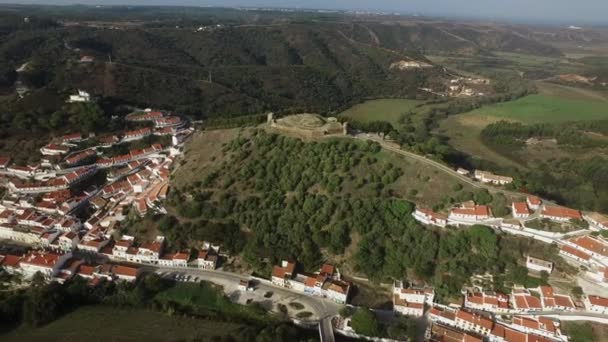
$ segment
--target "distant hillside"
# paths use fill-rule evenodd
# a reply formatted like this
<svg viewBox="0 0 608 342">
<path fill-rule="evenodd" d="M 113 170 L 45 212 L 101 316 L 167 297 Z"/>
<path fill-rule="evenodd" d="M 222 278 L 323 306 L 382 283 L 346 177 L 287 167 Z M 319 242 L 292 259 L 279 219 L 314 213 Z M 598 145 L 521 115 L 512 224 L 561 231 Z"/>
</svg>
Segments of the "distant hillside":
<svg viewBox="0 0 608 342">
<path fill-rule="evenodd" d="M 325 112 L 342 108 L 366 97 L 409 97 L 424 96 L 419 87 L 441 87 L 444 80 L 442 68 L 431 68 L 403 71 L 389 70 L 390 65 L 396 61 L 424 58 L 415 53 L 396 53 L 352 41 L 343 34 L 341 24 L 316 25 L 309 23 L 272 26 L 243 26 L 226 28 L 208 32 L 196 32 L 177 28 L 115 30 L 67 27 L 29 32 L 18 31 L 9 34 L 0 46 L 0 57 L 15 68 L 25 61 L 32 61 L 27 71 L 34 87 L 49 87 L 64 93 L 81 87 L 101 96 L 110 97 L 119 102 L 178 110 L 196 116 L 231 116 L 272 110 Z M 83 53 L 97 57 L 94 64 L 80 64 L 76 61 Z M 108 56 L 112 57 L 112 65 L 107 64 Z"/>
<path fill-rule="evenodd" d="M 547 56 L 558 56 L 562 54 L 557 49 L 533 37 L 526 36 L 508 26 L 476 24 L 464 24 L 452 22 L 422 22 L 408 23 L 384 24 L 375 22 L 354 24 L 352 31 L 353 37 L 357 40 L 399 51 L 415 51 L 427 54 L 461 54 L 465 55 L 482 54 L 489 54 L 493 51 L 516 52 Z"/>
</svg>

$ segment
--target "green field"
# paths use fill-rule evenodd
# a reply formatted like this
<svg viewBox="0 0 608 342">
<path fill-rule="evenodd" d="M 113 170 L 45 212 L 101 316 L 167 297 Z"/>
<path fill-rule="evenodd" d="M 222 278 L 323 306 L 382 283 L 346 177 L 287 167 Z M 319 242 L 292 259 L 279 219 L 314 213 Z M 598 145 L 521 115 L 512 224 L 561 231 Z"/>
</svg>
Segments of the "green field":
<svg viewBox="0 0 608 342">
<path fill-rule="evenodd" d="M 404 99 L 382 99 L 378 100 L 371 100 L 354 106 L 339 114 L 340 117 L 344 117 L 353 120 L 361 122 L 382 121 L 390 122 L 391 124 L 396 125 L 401 115 L 414 109 L 415 107 L 424 103 L 424 101 Z"/>
<path fill-rule="evenodd" d="M 512 101 L 482 107 L 472 112 L 483 116 L 488 116 L 529 123 L 582 121 L 608 119 L 608 102 L 599 100 L 581 99 L 567 98 L 541 94 L 531 95 Z"/>
<path fill-rule="evenodd" d="M 0 337 L 1 341 L 104 341 L 160 341 L 192 339 L 199 337 L 224 336 L 235 332 L 245 326 L 241 324 L 200 320 L 184 317 L 171 316 L 161 313 L 138 309 L 123 309 L 101 306 L 81 307 L 69 314 L 41 328 L 22 327 Z"/>
</svg>

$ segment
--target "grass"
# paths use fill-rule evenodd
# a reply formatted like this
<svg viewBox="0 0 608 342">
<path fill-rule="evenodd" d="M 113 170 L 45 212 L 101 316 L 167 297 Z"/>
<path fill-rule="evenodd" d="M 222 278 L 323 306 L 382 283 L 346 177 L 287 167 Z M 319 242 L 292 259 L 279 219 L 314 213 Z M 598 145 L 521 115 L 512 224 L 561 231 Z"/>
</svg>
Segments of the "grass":
<svg viewBox="0 0 608 342">
<path fill-rule="evenodd" d="M 480 133 L 489 124 L 500 121 L 500 118 L 481 115 L 473 112 L 468 113 L 450 116 L 446 119 L 441 121 L 438 133 L 448 137 L 450 145 L 459 150 L 478 158 L 490 161 L 500 165 L 519 168 L 526 167 L 496 152 L 485 145 L 481 142 Z"/>
<path fill-rule="evenodd" d="M 155 299 L 161 302 L 171 302 L 192 308 L 194 312 L 199 312 L 204 314 L 215 313 L 220 317 L 238 317 L 258 321 L 269 321 L 271 318 L 267 316 L 265 310 L 258 305 L 243 306 L 231 302 L 224 294 L 222 289 L 210 283 L 200 282 L 202 283 L 178 283 L 174 286 L 157 294 Z"/>
<path fill-rule="evenodd" d="M 529 96 L 513 101 L 483 107 L 470 112 L 451 116 L 440 122 L 440 126 L 437 132 L 447 137 L 454 148 L 481 159 L 487 160 L 505 167 L 527 168 L 531 166 L 529 162 L 546 160 L 547 158 L 558 157 L 579 158 L 585 155 L 579 151 L 571 151 L 555 144 L 545 144 L 527 147 L 521 154 L 521 158 L 514 160 L 487 147 L 481 142 L 480 133 L 487 125 L 502 120 L 519 121 L 525 123 L 579 121 L 583 120 L 608 119 L 608 97 L 599 92 L 577 87 L 560 85 L 547 82 L 536 82 L 540 94 Z M 527 161 L 524 166 L 520 160 Z"/>
<path fill-rule="evenodd" d="M 418 106 L 424 103 L 423 101 L 404 99 L 380 99 L 378 100 L 370 100 L 354 106 L 339 114 L 340 117 L 344 117 L 352 120 L 361 122 L 384 121 L 397 125 L 400 118 L 403 114 L 413 110 Z"/>
<path fill-rule="evenodd" d="M 584 342 L 589 341 L 604 342 L 608 342 L 608 325 L 598 323 L 590 322 L 572 322 L 564 321 L 562 324 L 562 331 L 566 333 L 570 337 L 572 342 Z"/>
<path fill-rule="evenodd" d="M 182 340 L 212 336 L 226 336 L 246 326 L 241 324 L 199 320 L 186 317 L 169 316 L 165 314 L 141 309 L 123 309 L 101 306 L 89 306 L 80 308 L 69 314 L 45 326 L 37 328 L 27 327 L 21 327 L 0 337 L 4 341 L 61 341 L 65 342 L 76 341 L 157 341 Z"/>
<path fill-rule="evenodd" d="M 294 309 L 296 310 L 300 310 L 304 309 L 304 305 L 300 303 L 296 302 L 293 302 L 289 303 L 289 306 Z"/>
<path fill-rule="evenodd" d="M 566 233 L 579 230 L 588 228 L 583 224 L 574 221 L 566 223 L 559 223 L 551 221 L 547 219 L 536 219 L 525 223 L 526 227 L 543 231 L 558 233 Z"/>
<path fill-rule="evenodd" d="M 525 123 L 544 123 L 559 122 L 582 121 L 608 119 L 608 105 L 605 101 L 597 100 L 587 100 L 570 98 L 566 98 L 562 96 L 554 96 L 542 94 L 534 94 L 512 101 L 481 107 L 471 113 L 508 120 L 519 121 Z"/>
</svg>

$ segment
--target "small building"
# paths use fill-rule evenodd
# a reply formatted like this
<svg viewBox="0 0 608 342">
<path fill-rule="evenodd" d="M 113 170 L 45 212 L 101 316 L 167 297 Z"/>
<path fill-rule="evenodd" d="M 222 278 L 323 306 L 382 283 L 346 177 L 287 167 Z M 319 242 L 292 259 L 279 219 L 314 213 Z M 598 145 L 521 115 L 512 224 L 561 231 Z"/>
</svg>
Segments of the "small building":
<svg viewBox="0 0 608 342">
<path fill-rule="evenodd" d="M 272 271 L 271 280 L 273 284 L 278 286 L 285 287 L 290 287 L 290 283 L 289 280 L 293 278 L 295 269 L 295 262 L 283 260 L 280 266 L 274 265 Z"/>
<path fill-rule="evenodd" d="M 590 255 L 570 246 L 566 245 L 564 245 L 560 247 L 560 249 L 559 254 L 573 259 L 579 262 L 584 263 L 588 263 L 591 259 L 591 255 Z"/>
<path fill-rule="evenodd" d="M 393 283 L 393 310 L 402 314 L 418 317 L 424 315 L 424 304 L 432 305 L 434 300 L 434 289 L 426 287 L 425 288 L 405 287 L 403 281 L 398 280 Z"/>
<path fill-rule="evenodd" d="M 436 323 L 432 323 L 430 327 L 427 331 L 427 335 L 424 341 L 437 342 L 482 342 L 483 338 L 480 336 L 469 332 L 465 332 L 449 326 Z"/>
<path fill-rule="evenodd" d="M 65 154 L 69 152 L 69 147 L 52 143 L 50 143 L 40 148 L 40 150 L 41 154 L 45 156 L 57 156 Z"/>
<path fill-rule="evenodd" d="M 593 257 L 608 263 L 608 243 L 601 239 L 587 235 L 579 237 L 568 240 L 568 242 L 571 246 Z"/>
<path fill-rule="evenodd" d="M 416 209 L 412 215 L 418 221 L 424 224 L 433 225 L 441 227 L 445 227 L 447 224 L 447 216 L 439 214 L 427 209 L 416 207 Z"/>
<path fill-rule="evenodd" d="M 526 267 L 530 270 L 539 272 L 544 271 L 545 271 L 550 274 L 552 271 L 553 267 L 553 263 L 549 261 L 547 261 L 529 256 L 527 256 L 526 259 Z"/>
<path fill-rule="evenodd" d="M 456 207 L 451 209 L 448 219 L 453 220 L 475 221 L 479 221 L 491 218 L 491 213 L 489 207 L 484 205 L 477 205 L 472 201 L 467 201 L 469 202 L 462 203 L 460 207 Z"/>
<path fill-rule="evenodd" d="M 30 278 L 39 271 L 47 280 L 53 279 L 52 278 L 57 275 L 60 269 L 64 264 L 68 260 L 72 257 L 71 253 L 61 254 L 50 252 L 38 252 L 34 251 L 29 253 L 22 258 L 20 262 L 20 266 L 25 279 Z"/>
<path fill-rule="evenodd" d="M 455 325 L 459 328 L 466 331 L 470 331 L 486 336 L 488 336 L 492 330 L 493 326 L 493 322 L 490 318 L 474 313 L 463 310 L 458 310 L 456 314 L 455 321 Z"/>
<path fill-rule="evenodd" d="M 216 253 L 212 250 L 205 249 L 200 251 L 195 262 L 196 262 L 196 266 L 201 269 L 213 270 L 217 267 L 218 257 Z"/>
<path fill-rule="evenodd" d="M 345 304 L 348 298 L 350 287 L 350 283 L 344 281 L 338 280 L 331 280 L 325 283 L 328 285 L 323 287 L 326 292 L 327 297 L 335 302 L 339 304 Z"/>
<path fill-rule="evenodd" d="M 514 328 L 520 331 L 527 333 L 537 334 L 543 336 L 554 337 L 559 334 L 561 335 L 559 328 L 559 321 L 554 321 L 548 318 L 544 317 L 534 317 L 514 316 L 512 319 L 512 324 Z"/>
<path fill-rule="evenodd" d="M 518 218 L 523 219 L 527 218 L 530 216 L 530 212 L 526 203 L 527 202 L 513 202 L 512 205 L 512 213 L 514 218 Z"/>
<path fill-rule="evenodd" d="M 509 296 L 498 292 L 488 291 L 484 291 L 480 292 L 470 293 L 465 294 L 464 303 L 464 307 L 476 310 L 480 310 L 499 313 L 509 311 Z"/>
<path fill-rule="evenodd" d="M 161 266 L 169 267 L 186 268 L 188 265 L 189 253 L 184 253 L 176 252 L 178 253 L 164 255 L 163 257 L 159 259 L 158 264 Z"/>
<path fill-rule="evenodd" d="M 562 222 L 566 222 L 572 220 L 577 220 L 582 219 L 581 212 L 577 210 L 564 207 L 550 206 L 545 204 L 543 208 L 541 213 L 541 217 L 549 219 L 553 221 Z"/>
<path fill-rule="evenodd" d="M 531 195 L 528 195 L 526 198 L 526 202 L 529 208 L 535 211 L 539 209 L 542 203 L 542 201 L 539 197 Z"/>
<path fill-rule="evenodd" d="M 594 212 L 587 214 L 583 215 L 583 218 L 589 223 L 592 228 L 601 229 L 608 229 L 608 217 L 605 216 L 595 212 Z"/>
<path fill-rule="evenodd" d="M 78 90 L 78 93 L 74 95 L 70 95 L 68 101 L 68 103 L 86 103 L 91 101 L 91 97 L 89 93 L 85 91 L 81 90 Z"/>
<path fill-rule="evenodd" d="M 540 299 L 531 295 L 529 291 L 524 289 L 513 288 L 511 296 L 511 306 L 516 310 L 521 312 L 542 311 L 543 308 Z"/>
<path fill-rule="evenodd" d="M 461 175 L 468 176 L 470 175 L 470 171 L 463 168 L 458 168 L 456 171 L 457 173 Z"/>
<path fill-rule="evenodd" d="M 572 299 L 570 296 L 561 294 L 556 294 L 551 286 L 539 286 L 536 292 L 540 293 L 540 297 L 544 311 L 574 311 L 576 308 Z"/>
<path fill-rule="evenodd" d="M 482 182 L 483 183 L 489 183 L 497 185 L 504 185 L 509 184 L 513 182 L 513 178 L 511 177 L 496 175 L 492 173 L 487 171 L 475 170 L 474 174 L 474 178 Z"/>
<path fill-rule="evenodd" d="M 583 302 L 585 306 L 585 309 L 589 312 L 601 314 L 608 314 L 608 298 L 592 295 L 588 295 L 583 297 Z"/>
<path fill-rule="evenodd" d="M 95 58 L 92 56 L 88 55 L 84 55 L 80 57 L 79 62 L 80 63 L 90 63 L 94 62 Z"/>
</svg>

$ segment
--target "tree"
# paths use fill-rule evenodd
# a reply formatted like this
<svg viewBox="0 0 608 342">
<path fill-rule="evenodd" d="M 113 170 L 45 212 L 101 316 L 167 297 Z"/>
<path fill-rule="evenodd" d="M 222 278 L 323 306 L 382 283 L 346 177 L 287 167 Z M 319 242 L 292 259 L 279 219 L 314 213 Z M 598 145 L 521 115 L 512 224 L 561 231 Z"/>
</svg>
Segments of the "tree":
<svg viewBox="0 0 608 342">
<path fill-rule="evenodd" d="M 576 286 L 572 288 L 571 291 L 572 296 L 573 296 L 578 299 L 581 298 L 584 293 L 581 287 L 580 286 Z"/>
<path fill-rule="evenodd" d="M 364 307 L 359 307 L 356 311 L 352 316 L 351 325 L 354 330 L 359 334 L 370 336 L 378 336 L 380 332 L 379 324 L 376 316 L 374 312 L 369 309 Z"/>
</svg>

